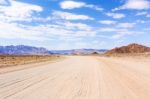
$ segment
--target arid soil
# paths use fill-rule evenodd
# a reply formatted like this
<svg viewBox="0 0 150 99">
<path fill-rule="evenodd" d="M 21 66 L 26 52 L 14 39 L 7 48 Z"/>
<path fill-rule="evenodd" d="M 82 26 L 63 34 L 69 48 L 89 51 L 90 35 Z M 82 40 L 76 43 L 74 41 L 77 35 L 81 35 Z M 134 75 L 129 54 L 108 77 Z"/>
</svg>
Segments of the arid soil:
<svg viewBox="0 0 150 99">
<path fill-rule="evenodd" d="M 69 56 L 65 59 L 54 63 L 48 62 L 35 64 L 38 66 L 34 66 L 33 64 L 27 64 L 33 68 L 16 69 L 20 66 L 5 68 L 0 68 L 0 99 L 150 99 L 150 61 L 150 57 L 110 57 L 88 56 Z M 13 71 L 11 71 L 12 69 L 13 67 Z"/>
<path fill-rule="evenodd" d="M 0 68 L 5 68 L 6 67 L 20 65 L 24 64 L 33 63 L 45 61 L 56 60 L 56 59 L 61 57 L 52 55 L 51 56 L 49 55 L 50 56 L 46 55 L 48 56 L 43 55 L 45 56 L 35 55 L 21 55 L 23 56 L 19 55 L 21 56 L 17 55 L 0 55 Z"/>
</svg>

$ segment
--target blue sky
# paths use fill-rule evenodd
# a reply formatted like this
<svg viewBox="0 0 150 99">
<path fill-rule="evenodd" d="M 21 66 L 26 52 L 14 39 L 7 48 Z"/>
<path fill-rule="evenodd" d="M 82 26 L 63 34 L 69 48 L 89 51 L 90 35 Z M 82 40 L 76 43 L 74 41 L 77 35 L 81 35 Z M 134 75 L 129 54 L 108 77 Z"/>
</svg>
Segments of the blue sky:
<svg viewBox="0 0 150 99">
<path fill-rule="evenodd" d="M 100 49 L 106 48 L 107 49 L 132 43 L 137 43 L 144 44 L 150 46 L 150 0 L 0 0 L 0 45 L 27 45 L 40 47 L 44 47 L 51 50 L 73 49 L 87 48 Z"/>
</svg>

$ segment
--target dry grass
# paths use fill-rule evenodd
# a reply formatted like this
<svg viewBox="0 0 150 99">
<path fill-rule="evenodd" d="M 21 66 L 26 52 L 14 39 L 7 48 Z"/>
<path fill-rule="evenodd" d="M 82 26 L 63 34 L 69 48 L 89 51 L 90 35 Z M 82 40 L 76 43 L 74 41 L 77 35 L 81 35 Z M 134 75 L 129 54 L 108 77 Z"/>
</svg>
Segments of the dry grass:
<svg viewBox="0 0 150 99">
<path fill-rule="evenodd" d="M 60 56 L 56 56 L 52 55 L 51 56 L 49 55 L 45 56 L 33 55 L 20 55 L 22 56 L 16 55 L 0 55 L 0 68 L 11 66 L 21 65 L 31 63 L 41 62 L 46 61 L 51 61 L 56 60 L 62 58 Z"/>
</svg>

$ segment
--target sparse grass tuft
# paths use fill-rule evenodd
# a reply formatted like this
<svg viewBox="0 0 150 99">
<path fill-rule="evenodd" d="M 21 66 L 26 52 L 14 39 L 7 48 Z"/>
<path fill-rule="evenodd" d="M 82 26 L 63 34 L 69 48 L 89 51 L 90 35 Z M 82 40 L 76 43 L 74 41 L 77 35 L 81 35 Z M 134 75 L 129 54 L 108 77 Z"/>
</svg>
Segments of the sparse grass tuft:
<svg viewBox="0 0 150 99">
<path fill-rule="evenodd" d="M 31 63 L 33 63 L 47 61 L 55 60 L 61 58 L 60 56 L 45 55 L 44 56 L 40 55 L 42 56 L 38 55 L 0 55 L 0 68 L 5 67 L 11 66 L 20 65 Z"/>
</svg>

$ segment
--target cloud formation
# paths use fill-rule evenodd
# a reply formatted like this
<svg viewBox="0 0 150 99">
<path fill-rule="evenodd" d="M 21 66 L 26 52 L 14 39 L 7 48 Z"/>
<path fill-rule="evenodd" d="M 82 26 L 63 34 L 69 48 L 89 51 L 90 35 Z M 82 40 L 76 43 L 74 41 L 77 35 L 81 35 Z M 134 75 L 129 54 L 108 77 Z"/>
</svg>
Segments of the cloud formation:
<svg viewBox="0 0 150 99">
<path fill-rule="evenodd" d="M 11 20 L 15 21 L 20 20 L 31 20 L 34 13 L 43 11 L 43 8 L 41 6 L 33 5 L 25 3 L 23 3 L 13 0 L 9 1 L 10 5 L 6 6 L 4 5 L 0 6 L 1 17 L 1 19 L 3 15 L 3 19 L 7 20 L 7 21 Z"/>
<path fill-rule="evenodd" d="M 121 13 L 106 13 L 106 15 L 111 17 L 115 19 L 120 19 L 125 17 L 125 15 Z"/>
<path fill-rule="evenodd" d="M 60 3 L 60 7 L 63 9 L 69 9 L 82 8 L 82 7 L 94 9 L 100 11 L 104 10 L 103 9 L 103 8 L 90 4 L 87 4 L 83 2 L 76 1 L 72 1 L 68 0 L 70 1 L 66 0 L 68 1 L 63 1 Z"/>
<path fill-rule="evenodd" d="M 89 16 L 85 15 L 81 15 L 67 12 L 59 11 L 53 11 L 53 13 L 52 14 L 54 19 L 59 19 L 72 20 L 93 20 L 93 18 Z"/>
<path fill-rule="evenodd" d="M 123 5 L 119 7 L 114 9 L 115 10 L 129 9 L 136 10 L 146 10 L 150 9 L 150 1 L 148 0 L 126 0 L 124 4 Z"/>
<path fill-rule="evenodd" d="M 102 20 L 100 21 L 99 22 L 99 23 L 109 25 L 116 24 L 116 21 L 110 20 Z"/>
<path fill-rule="evenodd" d="M 136 23 L 131 23 L 125 22 L 127 23 L 119 23 L 117 26 L 117 27 L 122 28 L 130 28 L 134 27 Z"/>
</svg>

